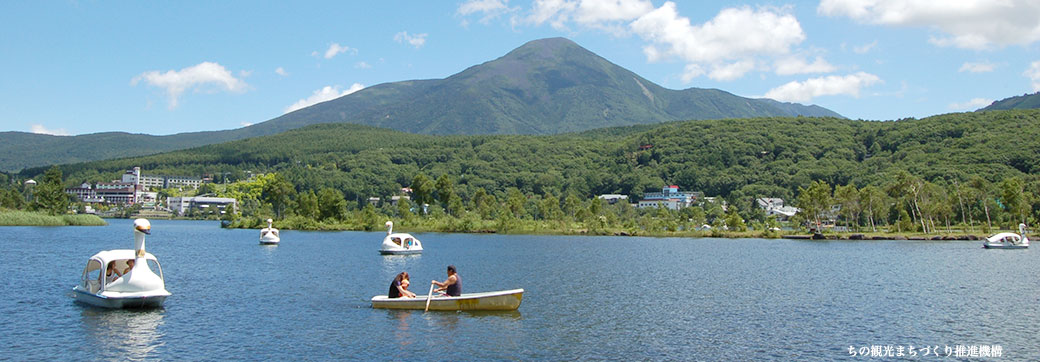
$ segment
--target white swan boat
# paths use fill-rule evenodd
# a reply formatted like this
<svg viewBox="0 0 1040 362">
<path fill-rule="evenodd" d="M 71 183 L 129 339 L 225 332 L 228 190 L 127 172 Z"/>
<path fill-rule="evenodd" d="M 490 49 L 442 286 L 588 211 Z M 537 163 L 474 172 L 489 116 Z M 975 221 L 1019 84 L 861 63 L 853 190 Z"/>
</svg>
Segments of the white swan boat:
<svg viewBox="0 0 1040 362">
<path fill-rule="evenodd" d="M 999 233 L 986 238 L 986 240 L 983 244 L 983 248 L 998 249 L 1023 249 L 1029 247 L 1029 240 L 1026 234 L 1026 224 L 1019 224 L 1019 234 L 1009 232 Z"/>
<path fill-rule="evenodd" d="M 161 267 L 155 256 L 145 251 L 145 236 L 150 234 L 150 223 L 145 219 L 135 219 L 134 224 L 134 234 L 135 248 L 102 251 L 90 257 L 83 271 L 81 283 L 73 288 L 73 295 L 76 301 L 83 303 L 106 308 L 138 308 L 161 307 L 166 298 L 172 294 L 165 289 L 164 280 Z M 106 268 L 112 268 L 116 271 L 128 269 L 125 273 L 114 274 L 111 278 L 107 277 Z"/>
<path fill-rule="evenodd" d="M 442 311 L 508 311 L 517 310 L 521 303 L 524 292 L 523 288 L 510 290 L 476 293 L 464 293 L 457 297 L 443 296 L 434 296 L 429 299 L 429 310 Z M 371 299 L 372 308 L 383 309 L 395 309 L 422 310 L 426 308 L 428 297 L 420 295 L 413 298 L 390 298 L 386 295 L 379 295 Z"/>
<path fill-rule="evenodd" d="M 267 219 L 268 227 L 261 229 L 259 243 L 262 245 L 277 245 L 280 241 L 279 230 L 273 227 L 273 219 Z"/>
<path fill-rule="evenodd" d="M 382 243 L 380 253 L 386 255 L 399 255 L 418 254 L 423 251 L 422 244 L 418 239 L 407 233 L 393 233 L 393 221 L 387 221 L 386 225 L 388 229 L 387 234 Z"/>
</svg>

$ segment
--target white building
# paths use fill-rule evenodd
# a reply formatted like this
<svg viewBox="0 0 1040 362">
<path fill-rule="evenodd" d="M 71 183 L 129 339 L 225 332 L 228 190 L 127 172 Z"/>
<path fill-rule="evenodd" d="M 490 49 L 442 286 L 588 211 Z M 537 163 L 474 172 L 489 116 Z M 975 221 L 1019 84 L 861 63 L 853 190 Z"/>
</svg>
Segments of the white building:
<svg viewBox="0 0 1040 362">
<path fill-rule="evenodd" d="M 759 198 L 755 200 L 759 207 L 764 210 L 767 216 L 777 216 L 777 218 L 784 220 L 795 215 L 800 209 L 790 206 L 784 206 L 784 200 L 779 198 Z"/>
<path fill-rule="evenodd" d="M 603 194 L 596 197 L 606 201 L 607 203 L 612 205 L 620 201 L 625 200 L 627 203 L 628 195 L 612 194 Z"/>
<path fill-rule="evenodd" d="M 217 210 L 220 214 L 224 214 L 228 209 L 228 206 L 232 212 L 237 208 L 237 200 L 233 198 L 207 197 L 169 197 L 167 201 L 168 206 L 171 211 L 179 215 L 184 215 L 192 210 L 199 210 L 206 211 Z"/>
<path fill-rule="evenodd" d="M 643 199 L 639 201 L 637 206 L 640 208 L 659 207 L 666 207 L 675 210 L 691 206 L 704 196 L 699 192 L 680 192 L 678 186 L 674 185 L 670 185 L 662 187 L 662 192 L 658 193 L 645 193 Z"/>
<path fill-rule="evenodd" d="M 191 187 L 196 190 L 203 182 L 202 178 L 183 176 L 164 176 L 142 175 L 139 167 L 135 167 L 131 170 L 129 170 L 124 173 L 121 180 L 124 183 L 139 185 L 141 189 L 156 188 Z"/>
</svg>

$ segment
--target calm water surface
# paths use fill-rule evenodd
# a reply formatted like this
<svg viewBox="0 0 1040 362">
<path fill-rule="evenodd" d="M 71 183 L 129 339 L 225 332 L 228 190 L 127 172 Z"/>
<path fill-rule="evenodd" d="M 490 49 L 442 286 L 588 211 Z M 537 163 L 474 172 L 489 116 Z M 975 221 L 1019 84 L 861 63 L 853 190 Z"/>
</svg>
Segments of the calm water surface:
<svg viewBox="0 0 1040 362">
<path fill-rule="evenodd" d="M 417 234 L 427 250 L 421 256 L 391 257 L 377 254 L 383 232 L 283 232 L 281 246 L 258 246 L 258 230 L 221 230 L 216 222 L 155 220 L 146 246 L 162 263 L 171 295 L 163 309 L 150 311 L 110 311 L 76 304 L 69 295 L 88 257 L 100 250 L 132 248 L 131 220 L 109 220 L 109 227 L 0 227 L 0 276 L 7 287 L 0 300 L 0 359 L 33 360 L 317 360 L 340 359 L 441 360 L 513 359 L 733 360 L 850 360 L 849 347 L 892 346 L 999 346 L 1008 360 L 1040 360 L 1040 264 L 1038 250 L 982 250 L 979 242 L 734 240 L 667 238 Z M 472 313 L 371 310 L 369 298 L 386 292 L 390 279 L 402 270 L 411 273 L 415 293 L 426 294 L 429 279 L 443 280 L 448 263 L 458 266 L 465 292 L 525 288 L 524 302 L 516 313 Z"/>
</svg>

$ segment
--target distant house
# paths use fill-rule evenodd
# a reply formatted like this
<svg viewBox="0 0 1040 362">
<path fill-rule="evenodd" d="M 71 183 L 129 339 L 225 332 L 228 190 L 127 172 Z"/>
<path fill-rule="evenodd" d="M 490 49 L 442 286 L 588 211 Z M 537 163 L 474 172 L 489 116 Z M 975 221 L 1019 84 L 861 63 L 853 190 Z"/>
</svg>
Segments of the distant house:
<svg viewBox="0 0 1040 362">
<path fill-rule="evenodd" d="M 237 200 L 233 198 L 207 197 L 168 197 L 167 204 L 171 211 L 179 215 L 184 215 L 188 213 L 192 210 L 210 211 L 215 210 L 220 214 L 226 213 L 229 207 L 232 212 L 237 209 Z"/>
<path fill-rule="evenodd" d="M 703 198 L 703 193 L 699 192 L 680 192 L 678 186 L 674 185 L 663 186 L 662 192 L 645 193 L 643 199 L 638 202 L 637 207 L 641 208 L 660 207 L 666 207 L 675 210 L 691 206 Z"/>
<path fill-rule="evenodd" d="M 759 198 L 755 200 L 759 207 L 764 210 L 767 216 L 777 216 L 778 219 L 785 220 L 795 215 L 800 209 L 793 207 L 784 205 L 784 200 L 780 198 Z"/>
<path fill-rule="evenodd" d="M 393 206 L 397 206 L 400 200 L 403 199 L 411 201 L 410 200 L 410 196 L 391 196 L 391 205 Z"/>
<path fill-rule="evenodd" d="M 612 205 L 622 200 L 626 200 L 627 202 L 628 197 L 627 195 L 613 194 L 605 194 L 597 196 L 597 198 L 605 200 L 607 203 Z"/>
</svg>

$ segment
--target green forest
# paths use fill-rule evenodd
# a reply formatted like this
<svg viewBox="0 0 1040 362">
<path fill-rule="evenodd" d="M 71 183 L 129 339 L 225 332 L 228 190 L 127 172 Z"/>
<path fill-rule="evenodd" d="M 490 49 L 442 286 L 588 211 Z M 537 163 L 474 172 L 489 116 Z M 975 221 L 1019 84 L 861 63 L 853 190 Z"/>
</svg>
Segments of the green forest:
<svg viewBox="0 0 1040 362">
<path fill-rule="evenodd" d="M 603 129 L 548 136 L 429 136 L 349 124 L 320 124 L 278 134 L 156 155 L 58 166 L 66 186 L 116 179 L 124 171 L 138 165 L 148 174 L 212 176 L 217 184 L 204 186 L 206 192 L 242 198 L 237 225 L 251 228 L 267 217 L 281 218 L 288 227 L 378 229 L 389 216 L 406 228 L 452 231 L 530 232 L 541 228 L 565 232 L 656 234 L 691 230 L 703 224 L 723 226 L 730 230 L 765 230 L 775 222 L 755 206 L 755 198 L 776 197 L 804 209 L 789 226 L 820 224 L 833 217 L 850 230 L 938 233 L 955 229 L 972 232 L 1033 222 L 1040 216 L 1037 195 L 1040 189 L 1040 110 L 1011 110 L 947 114 L 925 118 L 880 122 L 832 118 L 786 117 L 687 121 Z M 627 205 L 607 205 L 594 197 L 601 194 L 624 194 L 634 203 L 646 192 L 659 191 L 664 184 L 723 198 L 726 206 L 711 204 L 675 211 L 634 209 Z M 11 194 L 18 179 L 39 178 L 46 169 L 40 168 L 3 176 Z M 392 207 L 388 201 L 405 187 L 413 188 L 412 203 Z M 369 207 L 369 197 L 378 197 L 385 201 Z M 414 205 L 429 203 L 426 214 Z"/>
</svg>

